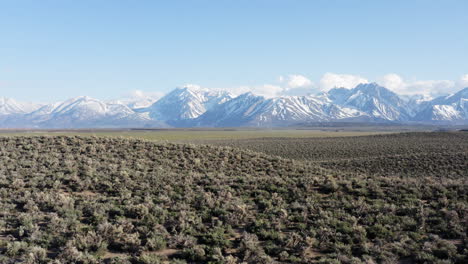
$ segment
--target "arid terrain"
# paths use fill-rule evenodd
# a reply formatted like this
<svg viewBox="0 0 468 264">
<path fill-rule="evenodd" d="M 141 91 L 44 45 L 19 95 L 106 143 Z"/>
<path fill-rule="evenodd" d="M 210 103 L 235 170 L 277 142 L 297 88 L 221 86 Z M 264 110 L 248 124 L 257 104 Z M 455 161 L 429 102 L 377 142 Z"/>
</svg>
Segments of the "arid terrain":
<svg viewBox="0 0 468 264">
<path fill-rule="evenodd" d="M 146 132 L 130 132 L 120 135 L 116 132 L 86 133 L 78 132 L 4 133 L 0 140 L 0 263 L 468 263 L 468 132 L 417 132 L 409 133 L 321 132 L 314 137 L 311 132 L 271 131 L 269 136 L 253 131 L 210 132 L 211 136 L 196 137 L 190 130 L 166 134 L 170 139 Z"/>
</svg>

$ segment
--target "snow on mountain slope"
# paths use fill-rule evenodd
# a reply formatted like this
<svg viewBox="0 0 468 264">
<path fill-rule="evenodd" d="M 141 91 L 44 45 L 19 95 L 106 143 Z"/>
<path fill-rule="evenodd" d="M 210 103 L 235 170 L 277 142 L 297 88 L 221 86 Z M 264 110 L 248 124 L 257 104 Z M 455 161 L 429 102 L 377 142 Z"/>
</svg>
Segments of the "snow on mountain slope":
<svg viewBox="0 0 468 264">
<path fill-rule="evenodd" d="M 323 94 L 319 95 L 320 96 L 326 100 L 329 100 L 334 103 L 338 105 L 342 105 L 345 104 L 346 100 L 350 97 L 353 91 L 352 89 L 342 88 L 334 88 Z"/>
<path fill-rule="evenodd" d="M 415 116 L 414 120 L 419 121 L 463 121 L 468 123 L 468 87 L 456 93 L 448 96 L 444 96 L 436 98 L 433 100 L 425 103 L 421 111 Z"/>
<path fill-rule="evenodd" d="M 459 111 L 456 110 L 454 106 L 450 105 L 434 105 L 433 109 L 434 109 L 433 115 L 434 114 L 432 121 L 433 120 L 454 120 L 461 119 L 462 116 Z"/>
<path fill-rule="evenodd" d="M 446 96 L 444 96 L 438 97 L 431 101 L 430 100 L 431 104 L 435 105 L 446 104 L 444 105 L 453 104 L 458 104 L 461 100 L 468 99 L 468 87 L 467 87 L 461 90 L 456 93 Z"/>
<path fill-rule="evenodd" d="M 156 120 L 166 121 L 167 122 L 174 125 L 183 124 L 187 121 L 198 117 L 210 109 L 233 98 L 229 93 L 222 91 L 214 91 L 189 85 L 181 88 L 177 88 L 159 100 L 149 107 L 136 110 L 139 112 L 148 112 L 150 117 Z"/>
<path fill-rule="evenodd" d="M 99 100 L 84 96 L 80 96 L 62 102 L 50 104 L 42 107 L 37 110 L 25 115 L 22 122 L 23 126 L 53 128 L 72 128 L 85 127 L 89 128 L 96 127 L 130 127 L 135 126 L 162 125 L 150 119 L 147 114 L 135 112 L 127 106 L 122 104 L 105 103 Z"/>
<path fill-rule="evenodd" d="M 254 95 L 251 93 L 245 93 L 210 110 L 195 120 L 195 125 L 200 126 L 215 126 L 219 127 L 226 126 L 283 126 L 301 122 L 312 121 L 324 121 L 355 117 L 363 114 L 353 109 L 341 108 L 322 98 L 309 96 L 289 96 L 267 99 L 263 97 Z"/>
<path fill-rule="evenodd" d="M 106 101 L 107 104 L 122 104 L 127 106 L 132 109 L 136 109 L 149 107 L 150 106 L 156 102 L 159 98 L 159 96 L 153 96 L 140 95 L 136 96 L 132 96 L 130 97 L 113 100 Z"/>
<path fill-rule="evenodd" d="M 267 127 L 284 126 L 312 122 L 331 122 L 344 121 L 373 122 L 377 121 L 439 123 L 444 123 L 468 124 L 468 87 L 452 95 L 439 97 L 432 100 L 420 96 L 402 97 L 385 88 L 373 83 L 359 85 L 353 89 L 337 88 L 316 96 L 283 96 L 268 99 L 251 93 L 246 93 L 234 98 L 228 93 L 223 91 L 214 91 L 193 86 L 177 88 L 148 107 L 132 109 L 127 102 L 121 101 L 105 102 L 85 96 L 73 98 L 65 101 L 41 106 L 17 102 L 12 99 L 0 98 L 0 127 L 59 128 L 140 127 L 166 127 L 170 126 L 181 127 L 199 126 L 212 127 L 261 126 Z"/>
<path fill-rule="evenodd" d="M 35 110 L 41 106 L 40 104 L 28 103 L 23 102 L 19 102 L 13 99 L 4 97 L 0 97 L 0 115 L 24 114 Z"/>
<path fill-rule="evenodd" d="M 80 120 L 90 118 L 94 118 L 105 114 L 107 109 L 106 108 L 106 104 L 96 99 L 91 98 L 86 96 L 82 96 L 70 99 L 60 104 L 51 111 L 50 115 L 53 117 L 69 116 L 76 120 Z"/>
<path fill-rule="evenodd" d="M 361 84 L 352 89 L 338 88 L 333 89 L 326 93 L 331 101 L 337 105 L 355 109 L 379 120 L 398 121 L 405 121 L 410 119 L 412 112 L 406 101 L 402 99 L 395 93 L 375 83 L 371 83 L 367 84 Z"/>
<path fill-rule="evenodd" d="M 361 115 L 361 112 L 355 110 L 342 108 L 333 104 L 329 101 L 319 97 L 307 96 L 287 96 L 289 97 L 284 97 L 269 99 L 262 110 L 262 113 L 258 115 L 255 120 L 258 125 L 264 125 L 277 126 L 282 124 L 285 125 L 292 123 L 305 122 L 321 122 L 355 117 Z"/>
<path fill-rule="evenodd" d="M 241 95 L 214 107 L 204 113 L 197 118 L 193 120 L 192 125 L 206 127 L 229 127 L 244 126 L 252 120 L 255 115 L 259 112 L 266 100 L 263 96 L 258 96 L 249 92 Z"/>
<path fill-rule="evenodd" d="M 300 121 L 311 118 L 311 119 L 324 120 L 328 119 L 327 115 L 321 110 L 325 104 L 323 102 L 312 97 L 298 96 L 292 96 L 290 97 L 283 97 L 270 99 L 268 103 L 265 107 L 263 113 L 259 115 L 259 119 L 263 121 Z"/>
</svg>

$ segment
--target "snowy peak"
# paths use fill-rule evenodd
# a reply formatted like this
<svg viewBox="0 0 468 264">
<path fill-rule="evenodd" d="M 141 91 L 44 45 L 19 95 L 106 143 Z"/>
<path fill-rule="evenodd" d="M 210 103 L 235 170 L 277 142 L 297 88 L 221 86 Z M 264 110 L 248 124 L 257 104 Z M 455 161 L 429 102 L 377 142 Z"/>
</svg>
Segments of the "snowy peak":
<svg viewBox="0 0 468 264">
<path fill-rule="evenodd" d="M 352 94 L 348 98 L 346 103 L 351 104 L 354 102 L 357 106 L 361 103 L 366 104 L 366 103 L 378 101 L 392 106 L 399 107 L 403 106 L 404 104 L 403 100 L 395 93 L 386 88 L 380 86 L 375 83 L 368 84 L 361 84 L 352 90 Z"/>
<path fill-rule="evenodd" d="M 245 93 L 223 103 L 219 104 L 208 110 L 205 113 L 194 120 L 194 125 L 199 126 L 234 127 L 247 125 L 262 108 L 266 101 L 264 97 L 255 95 L 249 92 L 250 93 Z"/>
<path fill-rule="evenodd" d="M 3 115 L 8 115 L 23 114 L 28 113 L 35 110 L 41 106 L 38 104 L 19 102 L 13 99 L 4 97 L 0 97 L 0 116 Z"/>
<path fill-rule="evenodd" d="M 51 114 L 56 116 L 65 115 L 71 115 L 76 118 L 83 118 L 94 117 L 98 115 L 104 115 L 107 110 L 106 104 L 96 99 L 91 98 L 87 96 L 81 96 L 74 98 L 70 99 L 60 104 L 51 111 Z"/>
<path fill-rule="evenodd" d="M 461 90 L 454 94 L 444 97 L 440 97 L 433 101 L 446 104 L 450 104 L 457 103 L 461 100 L 465 100 L 468 99 L 468 87 Z"/>
<path fill-rule="evenodd" d="M 464 122 L 468 121 L 468 88 L 465 88 L 460 91 L 454 94 L 447 96 L 438 97 L 431 101 L 425 103 L 420 112 L 415 116 L 415 120 L 420 121 L 453 121 Z"/>
<path fill-rule="evenodd" d="M 210 109 L 233 98 L 229 93 L 221 91 L 213 91 L 193 86 L 185 86 L 174 90 L 154 103 L 154 104 L 147 108 L 140 111 L 149 112 L 149 116 L 155 119 L 165 121 L 176 124 L 180 122 L 184 122 L 198 117 Z"/>
<path fill-rule="evenodd" d="M 219 106 L 208 111 L 197 119 L 196 125 L 201 126 L 216 126 L 220 127 L 225 126 L 284 126 L 300 122 L 317 121 L 326 121 L 347 118 L 352 118 L 363 114 L 351 109 L 337 107 L 328 100 L 319 97 L 305 96 L 287 96 L 267 99 L 263 97 L 254 95 L 251 93 L 245 93 Z"/>
<path fill-rule="evenodd" d="M 33 115 L 47 115 L 51 118 L 58 118 L 69 117 L 76 121 L 79 120 L 89 120 L 103 117 L 116 116 L 125 116 L 134 114 L 134 111 L 124 104 L 114 103 L 108 103 L 86 96 L 79 96 L 63 102 L 47 105 L 30 114 Z"/>
<path fill-rule="evenodd" d="M 337 105 L 353 109 L 365 113 L 369 116 L 378 120 L 401 121 L 409 120 L 411 115 L 408 106 L 408 104 L 395 93 L 375 83 L 370 83 L 368 84 L 360 84 L 353 89 L 337 88 L 331 90 L 326 94 L 331 101 Z"/>
<path fill-rule="evenodd" d="M 395 93 L 384 87 L 377 84 L 378 83 L 372 82 L 374 83 L 362 83 L 356 86 L 353 90 L 366 92 L 365 93 L 377 96 L 397 96 Z"/>
<path fill-rule="evenodd" d="M 411 122 L 457 124 L 468 124 L 468 88 L 448 96 L 442 96 L 431 100 L 421 96 L 401 96 L 375 83 L 361 84 L 352 89 L 336 88 L 315 96 L 286 96 L 267 98 L 248 92 L 235 97 L 225 91 L 205 89 L 197 86 L 189 85 L 175 89 L 149 106 L 144 108 L 134 107 L 126 101 L 103 101 L 86 96 L 80 96 L 63 101 L 46 105 L 37 105 L 18 102 L 12 99 L 0 98 L 0 127 L 18 128 L 22 127 L 35 128 L 96 128 L 111 127 L 115 128 L 132 127 L 191 127 L 195 126 L 214 127 L 231 127 L 246 126 L 269 127 L 286 126 L 311 122 L 398 122 L 402 123 Z"/>
<path fill-rule="evenodd" d="M 331 101 L 338 104 L 344 104 L 349 97 L 351 92 L 353 92 L 349 89 L 343 88 L 334 88 L 325 93 L 321 95 L 326 98 L 327 98 Z"/>
<path fill-rule="evenodd" d="M 136 109 L 145 108 L 150 106 L 157 101 L 158 97 L 156 96 L 134 96 L 132 97 L 124 98 L 120 99 L 107 101 L 106 103 L 111 104 L 122 104 L 127 106 L 132 109 Z"/>
<path fill-rule="evenodd" d="M 89 127 L 117 127 L 140 126 L 148 124 L 153 122 L 146 114 L 134 112 L 131 108 L 123 104 L 113 103 L 108 103 L 86 96 L 79 96 L 65 101 L 46 105 L 30 113 L 23 116 L 22 122 L 29 127 L 58 127 L 62 128 Z"/>
</svg>

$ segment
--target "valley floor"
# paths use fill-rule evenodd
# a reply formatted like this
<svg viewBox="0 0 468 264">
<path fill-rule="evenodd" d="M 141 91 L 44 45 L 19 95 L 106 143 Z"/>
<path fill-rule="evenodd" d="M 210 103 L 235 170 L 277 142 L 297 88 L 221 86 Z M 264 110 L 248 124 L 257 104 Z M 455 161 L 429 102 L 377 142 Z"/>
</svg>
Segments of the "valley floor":
<svg viewBox="0 0 468 264">
<path fill-rule="evenodd" d="M 140 139 L 148 140 L 157 142 L 192 143 L 207 142 L 213 140 L 229 140 L 246 139 L 269 138 L 300 138 L 345 137 L 373 135 L 405 132 L 412 131 L 433 131 L 435 127 L 416 126 L 414 127 L 402 127 L 398 126 L 392 127 L 380 127 L 325 127 L 309 128 L 305 127 L 297 128 L 282 128 L 267 129 L 245 128 L 216 128 L 156 129 L 82 129 L 64 130 L 56 129 L 52 130 L 6 129 L 0 129 L 0 136 L 91 136 L 118 137 Z"/>
<path fill-rule="evenodd" d="M 334 128 L 328 131 L 306 130 L 220 130 L 198 131 L 188 130 L 131 131 L 3 131 L 0 137 L 0 263 L 126 263 L 131 264 L 172 263 L 393 263 L 468 263 L 468 132 L 406 132 L 401 130 L 373 131 L 338 131 Z"/>
</svg>

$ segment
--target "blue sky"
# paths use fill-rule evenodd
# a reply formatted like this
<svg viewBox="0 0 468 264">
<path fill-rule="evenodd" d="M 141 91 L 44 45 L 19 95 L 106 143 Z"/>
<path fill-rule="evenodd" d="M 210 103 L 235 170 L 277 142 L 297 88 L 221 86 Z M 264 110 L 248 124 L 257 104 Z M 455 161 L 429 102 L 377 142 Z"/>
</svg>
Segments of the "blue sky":
<svg viewBox="0 0 468 264">
<path fill-rule="evenodd" d="M 327 74 L 332 83 L 352 83 L 358 80 L 377 81 L 409 93 L 431 89 L 441 92 L 453 90 L 465 84 L 468 69 L 468 0 L 387 1 L 343 0 L 304 1 L 294 0 L 189 0 L 183 1 L 73 0 L 0 0 L 0 95 L 23 100 L 46 101 L 61 100 L 72 96 L 85 95 L 105 99 L 116 97 L 138 90 L 149 93 L 167 92 L 177 86 L 190 83 L 212 88 L 272 90 L 275 95 L 294 89 L 327 89 L 323 77 Z"/>
</svg>

